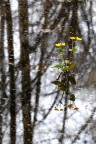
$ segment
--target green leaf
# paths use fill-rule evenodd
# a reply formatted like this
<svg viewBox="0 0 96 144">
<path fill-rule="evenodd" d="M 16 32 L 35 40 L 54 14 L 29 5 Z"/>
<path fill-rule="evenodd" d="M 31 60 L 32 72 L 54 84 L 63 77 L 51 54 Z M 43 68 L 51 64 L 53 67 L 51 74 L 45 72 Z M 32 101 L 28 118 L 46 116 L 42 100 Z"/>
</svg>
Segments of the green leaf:
<svg viewBox="0 0 96 144">
<path fill-rule="evenodd" d="M 69 70 L 69 66 L 66 66 L 60 69 L 64 72 Z"/>
<path fill-rule="evenodd" d="M 77 64 L 76 63 L 72 63 L 69 67 L 71 69 L 72 69 L 76 68 Z"/>
<path fill-rule="evenodd" d="M 73 47 L 72 50 L 73 53 L 77 52 L 77 48 L 75 47 Z"/>
<path fill-rule="evenodd" d="M 69 76 L 69 82 L 70 80 L 71 84 L 76 85 L 76 81 L 74 77 L 73 76 Z"/>
<path fill-rule="evenodd" d="M 68 100 L 75 101 L 75 96 L 76 95 L 72 94 L 71 93 L 70 98 L 70 99 Z"/>
<path fill-rule="evenodd" d="M 65 79 L 61 80 L 61 83 L 59 84 L 64 85 L 65 83 Z"/>
<path fill-rule="evenodd" d="M 54 84 L 56 85 L 59 85 L 61 83 L 57 80 L 50 82 Z"/>
<path fill-rule="evenodd" d="M 61 68 L 62 67 L 62 63 L 58 63 L 54 65 L 53 68 Z"/>
<path fill-rule="evenodd" d="M 60 54 L 64 54 L 65 50 L 60 48 L 59 50 Z"/>
<path fill-rule="evenodd" d="M 58 86 L 58 91 L 64 91 L 68 90 L 68 87 L 64 86 Z"/>
</svg>

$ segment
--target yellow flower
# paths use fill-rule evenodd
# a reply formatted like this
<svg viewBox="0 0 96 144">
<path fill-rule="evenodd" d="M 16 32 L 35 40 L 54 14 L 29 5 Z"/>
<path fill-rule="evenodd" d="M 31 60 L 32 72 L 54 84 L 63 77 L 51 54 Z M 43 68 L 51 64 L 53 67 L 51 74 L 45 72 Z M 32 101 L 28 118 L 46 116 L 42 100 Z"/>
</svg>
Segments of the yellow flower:
<svg viewBox="0 0 96 144">
<path fill-rule="evenodd" d="M 75 40 L 77 38 L 73 37 L 70 37 L 71 40 Z"/>
<path fill-rule="evenodd" d="M 81 41 L 82 39 L 83 38 L 76 37 L 76 40 Z"/>
<path fill-rule="evenodd" d="M 61 45 L 61 43 L 59 43 L 55 44 L 56 47 L 60 47 Z"/>
<path fill-rule="evenodd" d="M 62 46 L 66 46 L 66 44 L 65 43 L 61 43 Z"/>
<path fill-rule="evenodd" d="M 72 103 L 71 105 L 70 103 L 67 107 L 70 109 L 74 108 L 73 107 Z"/>
<path fill-rule="evenodd" d="M 66 45 L 65 43 L 58 43 L 54 45 L 57 47 L 63 46 L 67 46 Z"/>
<path fill-rule="evenodd" d="M 71 40 L 76 40 L 81 41 L 82 39 L 83 38 L 75 37 L 70 37 Z"/>
<path fill-rule="evenodd" d="M 74 110 L 78 111 L 80 109 L 77 107 L 75 107 Z"/>
</svg>

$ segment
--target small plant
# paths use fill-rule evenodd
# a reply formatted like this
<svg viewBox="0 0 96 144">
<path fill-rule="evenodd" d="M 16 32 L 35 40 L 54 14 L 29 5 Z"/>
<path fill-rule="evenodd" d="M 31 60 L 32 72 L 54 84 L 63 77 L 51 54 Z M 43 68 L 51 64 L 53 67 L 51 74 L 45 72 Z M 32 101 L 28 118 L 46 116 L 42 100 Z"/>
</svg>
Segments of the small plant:
<svg viewBox="0 0 96 144">
<path fill-rule="evenodd" d="M 66 43 L 62 42 L 64 43 L 57 43 L 55 44 L 56 48 L 58 48 L 60 60 L 61 61 L 57 63 L 52 67 L 54 68 L 58 68 L 60 72 L 58 77 L 56 78 L 57 79 L 51 82 L 56 85 L 58 90 L 58 91 L 63 92 L 60 100 L 58 104 L 56 105 L 55 110 L 58 110 L 57 106 L 62 104 L 63 97 L 64 99 L 64 95 L 65 93 L 68 97 L 68 101 L 69 99 L 70 104 L 67 105 L 67 108 L 76 110 L 77 112 L 79 108 L 75 106 L 75 95 L 72 93 L 71 92 L 70 88 L 74 85 L 76 85 L 75 75 L 74 74 L 74 70 L 76 69 L 77 65 L 73 60 L 74 53 L 78 50 L 77 49 L 75 46 L 75 42 L 77 41 L 81 41 L 82 39 L 83 38 L 75 37 L 71 37 L 69 38 L 71 43 L 71 48 L 65 48 L 67 47 Z"/>
</svg>

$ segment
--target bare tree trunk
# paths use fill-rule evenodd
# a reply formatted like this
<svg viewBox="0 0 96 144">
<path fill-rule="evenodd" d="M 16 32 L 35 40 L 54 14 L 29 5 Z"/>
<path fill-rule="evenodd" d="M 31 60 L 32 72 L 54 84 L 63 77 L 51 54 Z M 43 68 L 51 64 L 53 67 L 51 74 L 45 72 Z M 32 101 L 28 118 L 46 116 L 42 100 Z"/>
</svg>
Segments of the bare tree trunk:
<svg viewBox="0 0 96 144">
<path fill-rule="evenodd" d="M 32 132 L 31 115 L 31 87 L 30 70 L 30 65 L 29 54 L 29 50 L 28 33 L 28 7 L 27 0 L 19 0 L 19 16 L 20 32 L 20 36 L 21 52 L 21 63 L 22 79 L 22 106 L 23 118 L 24 134 L 24 144 L 31 144 L 32 140 Z"/>
<path fill-rule="evenodd" d="M 8 53 L 9 65 L 9 69 L 10 85 L 10 114 L 11 118 L 10 123 L 10 137 L 11 141 L 10 139 L 10 144 L 15 144 L 16 142 L 16 98 L 15 94 L 16 96 L 15 83 L 15 78 L 14 73 L 15 75 L 14 66 L 14 52 L 13 43 L 13 39 L 12 24 L 12 18 L 10 5 L 10 1 L 9 0 L 5 2 L 6 18 L 7 27 L 7 31 L 8 47 Z"/>
<path fill-rule="evenodd" d="M 0 89 L 0 94 L 1 92 L 0 101 L 0 143 L 2 144 L 2 108 L 3 104 L 2 106 L 3 102 L 2 104 L 3 92 L 2 87 L 3 83 L 2 79 L 3 75 L 2 76 L 3 72 L 2 74 L 3 68 L 3 40 L 4 30 L 4 26 L 3 28 L 4 22 L 3 24 L 4 20 L 3 22 L 3 16 L 2 9 L 3 11 L 2 6 L 2 2 L 1 0 L 0 7 L 0 18 L 1 16 L 0 25 L 0 70 L 1 76 L 1 80 L 0 84 L 1 82 Z"/>
<path fill-rule="evenodd" d="M 43 68 L 44 62 L 43 63 L 44 59 L 44 55 L 46 50 L 45 41 L 46 43 L 46 35 L 47 37 L 46 33 L 45 36 L 43 40 L 42 41 L 41 48 L 41 52 L 40 61 L 38 69 L 37 76 L 36 90 L 35 103 L 34 116 L 33 120 L 32 135 L 32 144 L 34 144 L 33 140 L 34 134 L 35 125 L 37 121 L 38 111 L 39 103 L 41 88 L 41 80 L 43 72 L 43 70 L 42 72 Z"/>
</svg>

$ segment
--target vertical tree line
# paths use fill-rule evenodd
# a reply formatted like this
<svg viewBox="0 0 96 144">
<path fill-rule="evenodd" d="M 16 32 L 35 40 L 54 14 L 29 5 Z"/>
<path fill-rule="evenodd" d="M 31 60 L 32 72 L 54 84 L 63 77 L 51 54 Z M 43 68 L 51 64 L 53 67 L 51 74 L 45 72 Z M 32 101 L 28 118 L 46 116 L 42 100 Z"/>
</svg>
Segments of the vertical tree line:
<svg viewBox="0 0 96 144">
<path fill-rule="evenodd" d="M 2 115 L 3 111 L 4 99 L 3 99 L 5 95 L 5 90 L 4 86 L 5 82 L 4 67 L 3 68 L 4 62 L 4 18 L 3 11 L 2 0 L 0 3 L 0 16 L 3 16 L 1 17 L 0 26 L 0 72 L 1 78 L 0 83 L 1 81 L 0 88 L 0 94 L 1 92 L 0 101 L 0 143 L 2 143 L 2 135 L 3 137 L 2 130 Z"/>
<path fill-rule="evenodd" d="M 24 144 L 30 144 L 32 140 L 32 130 L 31 113 L 31 87 L 30 70 L 30 66 L 29 53 L 30 55 L 29 46 L 29 42 L 28 37 L 29 39 L 28 24 L 28 4 L 27 0 L 20 0 L 18 1 L 19 3 L 19 23 L 20 39 L 21 56 L 20 60 L 22 76 L 21 75 L 22 87 L 22 91 L 21 98 L 22 108 L 23 118 L 24 134 Z"/>
<path fill-rule="evenodd" d="M 8 1 L 4 1 L 5 9 L 5 20 L 7 27 L 7 35 L 8 51 L 8 58 L 9 70 L 8 74 L 9 72 L 9 77 L 10 81 L 9 79 L 10 95 L 10 142 L 11 144 L 15 144 L 16 142 L 16 96 L 15 81 L 15 74 L 14 59 L 14 54 L 13 39 L 13 33 L 12 20 L 12 16 L 10 2 L 9 0 Z"/>
</svg>

